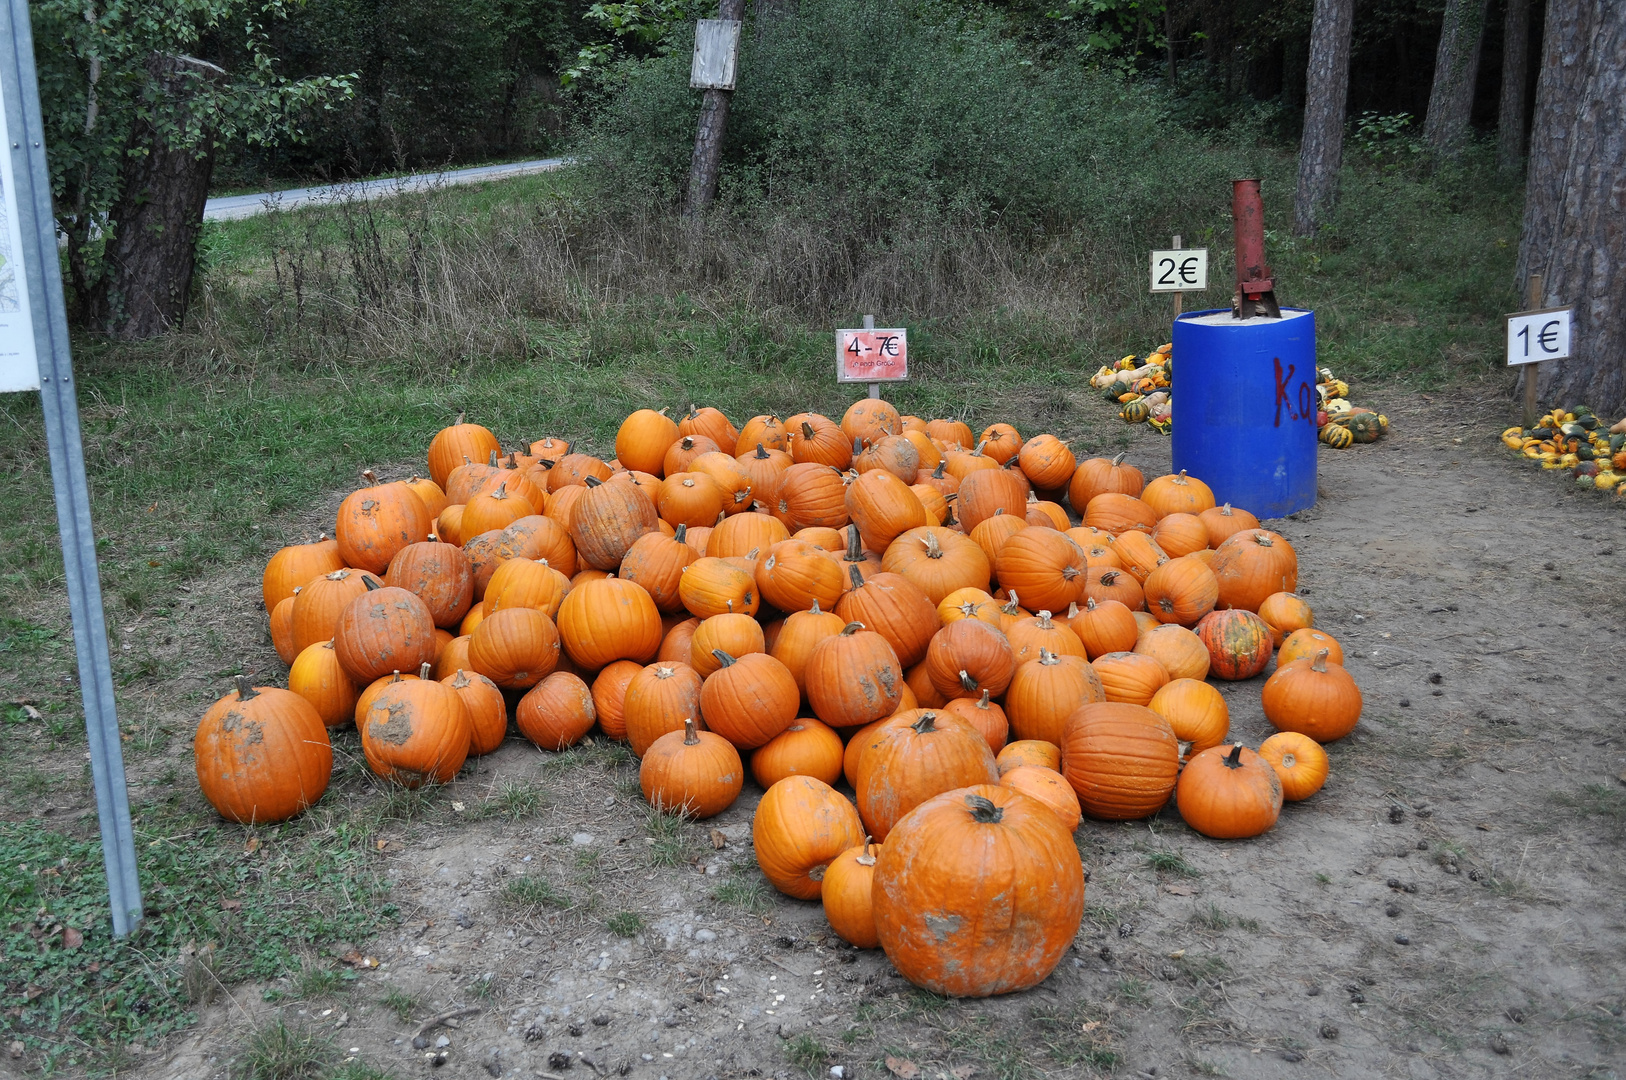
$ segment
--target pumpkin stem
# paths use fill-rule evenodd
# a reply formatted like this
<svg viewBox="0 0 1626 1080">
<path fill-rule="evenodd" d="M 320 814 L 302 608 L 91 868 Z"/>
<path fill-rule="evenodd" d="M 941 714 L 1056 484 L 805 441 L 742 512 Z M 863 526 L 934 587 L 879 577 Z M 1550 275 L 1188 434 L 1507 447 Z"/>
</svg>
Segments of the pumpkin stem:
<svg viewBox="0 0 1626 1080">
<path fill-rule="evenodd" d="M 1068 611 L 1065 617 L 1069 622 L 1079 614 L 1079 608 L 1076 601 L 1070 602 Z"/>
<path fill-rule="evenodd" d="M 713 649 L 712 654 L 722 667 L 727 667 L 732 666 L 736 663 L 736 659 L 726 652 L 720 649 Z"/>
<path fill-rule="evenodd" d="M 1242 744 L 1238 743 L 1233 746 L 1229 754 L 1225 757 L 1224 763 L 1228 769 L 1236 769 L 1241 767 L 1241 755 L 1243 748 Z"/>
<path fill-rule="evenodd" d="M 850 565 L 850 576 L 854 590 L 860 589 L 866 584 L 861 571 L 857 562 Z"/>
<path fill-rule="evenodd" d="M 937 713 L 929 710 L 923 713 L 919 719 L 909 726 L 918 734 L 924 734 L 933 732 L 937 730 L 936 725 Z"/>
<path fill-rule="evenodd" d="M 971 676 L 964 668 L 959 671 L 959 681 L 966 691 L 971 692 L 975 692 L 978 688 L 978 681 Z"/>
<path fill-rule="evenodd" d="M 862 440 L 856 436 L 853 441 L 852 453 L 855 458 L 863 452 Z"/>
<path fill-rule="evenodd" d="M 459 668 L 451 684 L 454 689 L 462 689 L 472 684 L 466 673 L 463 669 Z"/>
<path fill-rule="evenodd" d="M 816 597 L 811 600 L 810 613 L 816 615 L 821 614 L 821 611 L 819 603 Z"/>
<path fill-rule="evenodd" d="M 870 867 L 875 866 L 876 858 L 873 852 L 873 844 L 872 837 L 866 834 L 863 850 L 860 855 L 856 857 L 855 861 L 860 865 Z"/>
<path fill-rule="evenodd" d="M 974 794 L 966 796 L 965 801 L 971 811 L 973 819 L 979 823 L 988 824 L 998 823 L 1002 820 L 1003 810 L 986 797 Z"/>
<path fill-rule="evenodd" d="M 460 411 L 457 415 L 455 425 L 462 425 L 465 421 L 466 412 Z"/>
<path fill-rule="evenodd" d="M 684 722 L 684 745 L 698 745 L 700 741 L 697 736 L 697 731 L 692 717 L 685 717 Z"/>
<path fill-rule="evenodd" d="M 944 472 L 946 464 L 946 459 L 940 459 L 937 465 L 930 475 L 934 479 L 943 479 L 945 475 Z"/>
<path fill-rule="evenodd" d="M 490 452 L 488 460 L 488 467 L 496 467 L 499 463 L 499 455 L 498 451 L 494 450 Z"/>
<path fill-rule="evenodd" d="M 980 441 L 972 452 L 974 456 L 983 456 L 984 449 L 988 444 L 989 440 L 985 438 Z"/>
<path fill-rule="evenodd" d="M 1112 459 L 1111 463 L 1113 467 L 1120 466 L 1127 457 L 1127 451 L 1118 455 Z"/>
<path fill-rule="evenodd" d="M 1113 569 L 1108 569 L 1102 573 L 1100 580 L 1101 584 L 1110 587 L 1114 585 L 1120 575 L 1120 571 Z"/>
<path fill-rule="evenodd" d="M 862 622 L 854 621 L 846 624 L 839 633 L 839 636 L 848 637 L 865 628 Z"/>
<path fill-rule="evenodd" d="M 1265 547 L 1273 547 L 1274 543 L 1269 536 L 1262 532 L 1260 533 L 1255 533 L 1253 537 L 1254 542 L 1260 546 Z"/>
<path fill-rule="evenodd" d="M 1040 656 L 1038 662 L 1044 666 L 1056 666 L 1059 662 L 1059 656 L 1041 645 Z"/>
<path fill-rule="evenodd" d="M 1017 615 L 1020 610 L 1018 595 L 1013 589 L 1008 592 L 1009 600 L 1001 609 L 1002 613 L 1013 616 Z"/>
<path fill-rule="evenodd" d="M 551 470 L 555 467 L 556 463 L 553 459 L 543 458 L 536 463 L 546 470 Z"/>
<path fill-rule="evenodd" d="M 428 680 L 433 666 L 430 662 L 425 662 L 420 665 L 419 678 L 423 680 Z"/>
<path fill-rule="evenodd" d="M 924 541 L 927 558 L 940 559 L 943 557 L 943 551 L 935 533 L 927 531 Z"/>
<path fill-rule="evenodd" d="M 1177 476 L 1171 477 L 1171 483 L 1180 486 L 1188 486 L 1189 482 L 1186 470 L 1182 469 Z"/>
<path fill-rule="evenodd" d="M 845 561 L 855 563 L 863 561 L 861 536 L 857 526 L 853 524 L 848 526 L 848 537 Z"/>
<path fill-rule="evenodd" d="M 674 539 L 680 543 L 686 543 L 687 524 L 679 524 L 676 528 L 674 534 Z"/>
<path fill-rule="evenodd" d="M 364 469 L 361 473 L 362 477 L 366 479 L 369 485 L 377 485 L 377 480 L 375 473 L 370 469 Z"/>
<path fill-rule="evenodd" d="M 1322 674 L 1327 672 L 1327 664 L 1330 654 L 1330 650 L 1321 648 L 1312 662 L 1312 670 Z"/>
<path fill-rule="evenodd" d="M 815 433 L 810 423 L 805 421 L 801 424 L 804 440 L 811 441 L 815 439 Z"/>
<path fill-rule="evenodd" d="M 601 481 L 595 477 L 589 476 L 584 479 L 584 485 L 589 488 L 595 488 L 602 485 L 602 481 Z M 494 493 L 493 497 L 496 497 Z"/>
<path fill-rule="evenodd" d="M 1219 511 L 1222 516 L 1235 516 L 1230 503 L 1225 502 Z"/>
<path fill-rule="evenodd" d="M 756 445 L 755 455 L 754 456 L 755 460 L 765 460 L 769 459 L 769 455 L 766 451 L 763 444 L 759 442 Z"/>
<path fill-rule="evenodd" d="M 979 710 L 987 711 L 991 709 L 990 692 L 988 688 L 983 688 L 981 697 L 976 706 Z"/>
<path fill-rule="evenodd" d="M 238 674 L 234 679 L 238 694 L 239 701 L 246 701 L 259 696 L 259 692 L 253 687 L 247 676 Z"/>
<path fill-rule="evenodd" d="M 1051 611 L 1045 610 L 1040 610 L 1037 615 L 1037 624 L 1039 628 L 1047 630 L 1054 628 Z"/>
</svg>

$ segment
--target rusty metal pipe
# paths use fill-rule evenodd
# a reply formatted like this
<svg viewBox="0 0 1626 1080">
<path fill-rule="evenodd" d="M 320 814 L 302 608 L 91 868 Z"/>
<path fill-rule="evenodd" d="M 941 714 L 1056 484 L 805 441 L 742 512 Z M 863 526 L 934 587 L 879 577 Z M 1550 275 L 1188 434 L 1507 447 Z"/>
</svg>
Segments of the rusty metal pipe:
<svg viewBox="0 0 1626 1080">
<path fill-rule="evenodd" d="M 1233 314 L 1238 318 L 1266 315 L 1279 318 L 1280 312 L 1274 297 L 1275 284 L 1271 268 L 1265 261 L 1264 234 L 1264 215 L 1259 178 L 1233 180 L 1233 213 L 1236 275 L 1236 290 L 1233 300 Z"/>
</svg>

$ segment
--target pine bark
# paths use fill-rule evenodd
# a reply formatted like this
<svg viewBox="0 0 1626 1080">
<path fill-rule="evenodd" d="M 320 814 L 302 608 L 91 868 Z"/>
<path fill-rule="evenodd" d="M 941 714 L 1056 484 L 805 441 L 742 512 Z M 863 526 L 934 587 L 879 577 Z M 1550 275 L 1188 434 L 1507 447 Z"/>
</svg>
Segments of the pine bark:
<svg viewBox="0 0 1626 1080">
<path fill-rule="evenodd" d="M 694 217 L 704 213 L 715 199 L 727 119 L 733 91 L 708 87 L 704 92 L 689 180 L 685 196 L 684 216 Z M 743 21 L 745 0 L 720 0 L 719 19 Z"/>
<path fill-rule="evenodd" d="M 1424 128 L 1424 139 L 1438 155 L 1453 156 L 1463 149 L 1468 136 L 1488 0 L 1447 0 Z"/>
<path fill-rule="evenodd" d="M 1354 0 L 1315 0 L 1306 83 L 1304 123 L 1300 149 L 1298 182 L 1294 205 L 1296 235 L 1313 236 L 1325 216 L 1337 205 L 1349 77 L 1349 66 Z"/>
<path fill-rule="evenodd" d="M 1526 92 L 1529 40 L 1530 0 L 1507 0 L 1504 21 L 1500 98 L 1499 102 L 1497 158 L 1499 171 L 1509 174 L 1517 173 L 1523 166 L 1525 149 Z"/>
<path fill-rule="evenodd" d="M 1544 275 L 1543 306 L 1574 305 L 1571 358 L 1523 367 L 1523 376 L 1538 376 L 1539 398 L 1546 404 L 1587 405 L 1605 415 L 1626 409 L 1626 0 L 1549 0 L 1531 141 L 1524 224 L 1519 263 L 1520 282 L 1536 271 Z"/>
<path fill-rule="evenodd" d="M 89 292 L 87 308 L 92 324 L 114 336 L 136 341 L 157 336 L 181 326 L 187 309 L 199 235 L 215 156 L 211 126 L 206 124 L 199 145 L 173 146 L 145 120 L 133 129 L 122 172 L 120 193 L 110 212 L 110 232 L 104 248 L 102 277 Z M 166 96 L 179 100 L 197 87 L 196 74 L 210 82 L 226 76 L 220 67 L 188 56 L 156 55 L 148 60 L 148 72 Z"/>
</svg>

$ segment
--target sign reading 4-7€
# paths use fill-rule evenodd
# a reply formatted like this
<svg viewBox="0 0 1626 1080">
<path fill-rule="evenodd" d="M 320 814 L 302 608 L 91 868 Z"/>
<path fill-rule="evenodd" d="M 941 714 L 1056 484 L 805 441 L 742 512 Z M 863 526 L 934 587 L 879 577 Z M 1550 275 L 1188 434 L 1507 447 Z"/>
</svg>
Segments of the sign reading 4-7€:
<svg viewBox="0 0 1626 1080">
<path fill-rule="evenodd" d="M 839 329 L 837 333 L 838 382 L 867 382 L 902 381 L 908 378 L 906 329 Z"/>
</svg>

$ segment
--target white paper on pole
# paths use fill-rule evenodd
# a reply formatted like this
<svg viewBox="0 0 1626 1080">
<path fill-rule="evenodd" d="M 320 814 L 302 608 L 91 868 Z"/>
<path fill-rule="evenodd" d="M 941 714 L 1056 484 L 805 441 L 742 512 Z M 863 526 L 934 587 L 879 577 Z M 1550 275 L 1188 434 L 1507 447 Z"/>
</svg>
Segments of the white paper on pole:
<svg viewBox="0 0 1626 1080">
<path fill-rule="evenodd" d="M 737 55 L 742 23 L 736 20 L 703 19 L 697 21 L 694 49 L 691 67 L 691 87 L 699 89 L 712 88 L 734 90 Z"/>
<path fill-rule="evenodd" d="M 8 151 L 0 154 L 0 184 L 3 188 L 3 196 L 0 200 L 0 213 L 4 219 L 0 224 L 0 392 L 38 390 L 41 384 L 29 303 L 26 274 L 18 256 L 23 249 L 10 149 L 11 135 L 6 129 L 4 101 L 0 100 L 0 147 Z"/>
</svg>

